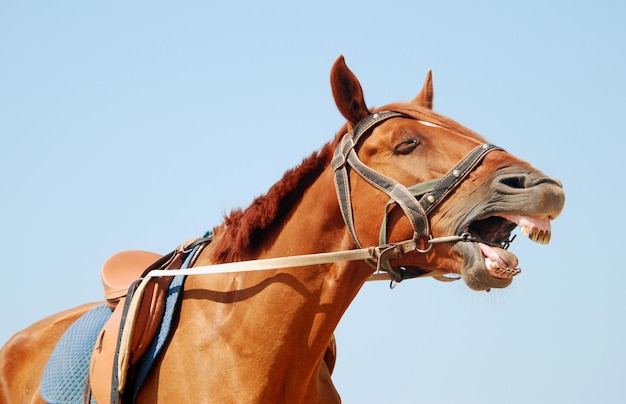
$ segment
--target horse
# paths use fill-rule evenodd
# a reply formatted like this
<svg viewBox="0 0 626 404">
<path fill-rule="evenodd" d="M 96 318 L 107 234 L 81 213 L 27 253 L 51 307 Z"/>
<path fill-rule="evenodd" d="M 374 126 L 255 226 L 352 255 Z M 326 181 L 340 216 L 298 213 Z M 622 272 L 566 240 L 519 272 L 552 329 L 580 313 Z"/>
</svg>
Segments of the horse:
<svg viewBox="0 0 626 404">
<path fill-rule="evenodd" d="M 294 167 L 246 209 L 233 209 L 213 231 L 212 242 L 202 249 L 189 271 L 214 265 L 366 249 L 373 254 L 368 258 L 306 264 L 300 267 L 217 273 L 188 277 L 184 285 L 180 309 L 173 332 L 135 399 L 140 403 L 171 403 L 184 399 L 191 402 L 240 402 L 338 403 L 341 399 L 330 378 L 334 364 L 334 330 L 356 294 L 373 274 L 384 275 L 393 282 L 428 276 L 441 280 L 462 279 L 469 288 L 478 291 L 507 287 L 520 272 L 518 257 L 508 249 L 512 231 L 519 226 L 523 234 L 542 245 L 550 242 L 552 221 L 562 212 L 565 200 L 562 184 L 458 123 L 433 111 L 433 82 L 430 70 L 418 95 L 409 102 L 397 102 L 376 108 L 368 108 L 360 82 L 340 55 L 331 68 L 330 80 L 334 102 L 346 121 L 334 138 Z M 91 303 L 54 315 L 15 334 L 0 351 L 0 401 L 4 403 L 41 403 L 38 385 L 48 357 L 64 330 L 96 303 Z"/>
</svg>

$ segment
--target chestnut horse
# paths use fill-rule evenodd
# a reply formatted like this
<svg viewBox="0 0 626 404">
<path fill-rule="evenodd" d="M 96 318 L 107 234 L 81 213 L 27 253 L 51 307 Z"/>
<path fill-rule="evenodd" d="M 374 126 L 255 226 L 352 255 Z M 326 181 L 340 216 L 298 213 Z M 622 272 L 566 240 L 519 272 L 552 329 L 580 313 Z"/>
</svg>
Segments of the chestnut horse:
<svg viewBox="0 0 626 404">
<path fill-rule="evenodd" d="M 336 105 L 347 121 L 335 138 L 286 174 L 265 195 L 258 197 L 246 210 L 234 210 L 214 232 L 214 241 L 202 251 L 193 266 L 340 251 L 391 243 L 414 241 L 404 254 L 389 258 L 325 263 L 296 268 L 191 276 L 186 280 L 179 317 L 172 336 L 147 378 L 136 400 L 141 403 L 204 402 L 247 402 L 332 403 L 341 401 L 331 381 L 333 332 L 355 295 L 376 269 L 389 272 L 393 280 L 422 276 L 462 278 L 470 288 L 479 291 L 506 287 L 519 272 L 517 257 L 507 249 L 512 230 L 517 226 L 535 242 L 548 243 L 551 233 L 550 221 L 560 215 L 565 199 L 561 184 L 502 149 L 488 145 L 480 135 L 432 111 L 433 91 L 430 71 L 420 92 L 411 102 L 390 104 L 378 109 L 367 108 L 359 81 L 339 56 L 331 71 L 331 86 Z M 92 304 L 51 316 L 16 334 L 0 351 L 0 402 L 5 403 L 41 403 L 38 387 L 45 363 L 61 333 Z"/>
</svg>

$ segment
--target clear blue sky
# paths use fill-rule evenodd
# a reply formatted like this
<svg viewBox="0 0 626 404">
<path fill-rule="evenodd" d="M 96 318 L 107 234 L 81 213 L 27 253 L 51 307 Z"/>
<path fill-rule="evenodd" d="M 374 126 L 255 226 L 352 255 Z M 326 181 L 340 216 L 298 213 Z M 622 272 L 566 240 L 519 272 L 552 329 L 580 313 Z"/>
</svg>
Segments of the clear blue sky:
<svg viewBox="0 0 626 404">
<path fill-rule="evenodd" d="M 249 203 L 305 157 L 329 140 L 343 123 L 332 101 L 328 80 L 331 63 L 341 53 L 362 82 L 368 103 L 376 105 L 414 97 L 428 69 L 434 69 L 435 109 L 455 119 L 563 181 L 568 198 L 563 215 L 553 223 L 553 243 L 544 247 L 518 237 L 513 247 L 524 271 L 508 290 L 474 293 L 461 283 L 445 284 L 430 280 L 407 281 L 391 292 L 385 283 L 366 284 L 337 329 L 339 352 L 335 381 L 345 403 L 623 403 L 626 374 L 626 292 L 622 283 L 623 187 L 626 38 L 624 2 L 613 1 L 349 2 L 167 2 L 4 1 L 0 2 L 0 161 L 1 197 L 0 268 L 4 286 L 0 298 L 0 345 L 17 331 L 46 316 L 81 303 L 100 299 L 99 267 L 110 254 L 125 249 L 145 249 L 164 253 L 219 223 L 223 212 Z"/>
</svg>

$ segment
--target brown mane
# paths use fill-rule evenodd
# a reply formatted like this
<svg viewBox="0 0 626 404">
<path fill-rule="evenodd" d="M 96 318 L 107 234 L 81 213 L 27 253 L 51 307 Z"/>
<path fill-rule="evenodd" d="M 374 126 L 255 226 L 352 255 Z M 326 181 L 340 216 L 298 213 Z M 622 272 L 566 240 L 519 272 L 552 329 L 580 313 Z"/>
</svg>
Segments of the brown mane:
<svg viewBox="0 0 626 404">
<path fill-rule="evenodd" d="M 266 231 L 286 215 L 305 189 L 313 182 L 330 163 L 334 150 L 342 135 L 348 130 L 345 124 L 332 142 L 326 144 L 322 148 L 303 160 L 301 164 L 287 171 L 282 178 L 269 189 L 267 193 L 256 198 L 247 209 L 234 209 L 224 219 L 224 223 L 214 229 L 216 237 L 214 258 L 216 262 L 228 262 L 245 259 L 245 252 L 256 248 L 263 238 Z M 450 119 L 436 113 L 429 109 L 406 103 L 395 103 L 371 111 L 372 113 L 382 110 L 392 110 L 404 113 L 418 119 L 427 121 L 441 126 L 460 134 L 481 139 L 479 135 Z"/>
<path fill-rule="evenodd" d="M 267 193 L 254 199 L 250 206 L 244 210 L 240 209 L 233 209 L 224 219 L 224 223 L 213 230 L 216 235 L 214 259 L 218 262 L 229 262 L 244 258 L 245 251 L 256 248 L 263 238 L 265 232 L 274 224 L 285 216 L 304 191 L 322 172 L 329 165 L 333 155 L 334 149 L 340 138 L 339 134 L 345 133 L 345 126 L 336 137 L 334 141 L 326 144 L 318 151 L 314 152 L 297 166 L 287 171 L 282 178 L 269 189 Z"/>
</svg>

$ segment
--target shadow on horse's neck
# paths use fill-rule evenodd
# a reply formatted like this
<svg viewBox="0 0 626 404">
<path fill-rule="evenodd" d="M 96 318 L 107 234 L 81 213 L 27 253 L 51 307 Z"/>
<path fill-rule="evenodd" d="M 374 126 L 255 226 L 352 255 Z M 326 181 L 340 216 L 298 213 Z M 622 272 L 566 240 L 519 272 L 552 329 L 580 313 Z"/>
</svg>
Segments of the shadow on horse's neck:
<svg viewBox="0 0 626 404">
<path fill-rule="evenodd" d="M 245 301 L 261 293 L 270 285 L 276 283 L 282 283 L 295 291 L 306 299 L 313 297 L 310 291 L 296 277 L 291 274 L 285 273 L 277 273 L 264 279 L 260 282 L 251 286 L 238 289 L 236 294 L 231 291 L 220 291 L 205 289 L 190 288 L 186 289 L 186 298 L 191 299 L 206 299 L 214 302 L 223 303 L 236 303 Z"/>
</svg>

